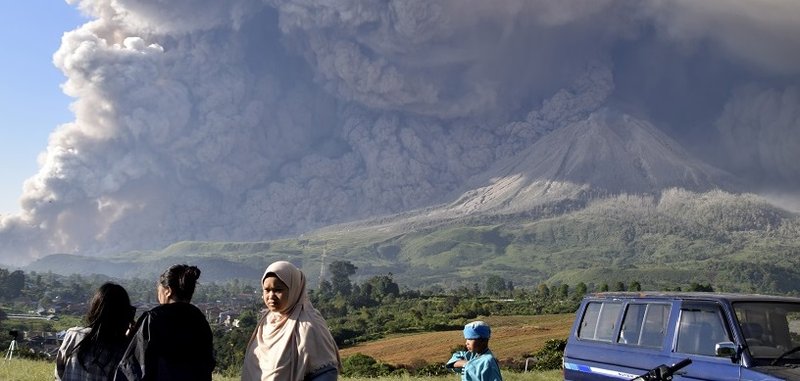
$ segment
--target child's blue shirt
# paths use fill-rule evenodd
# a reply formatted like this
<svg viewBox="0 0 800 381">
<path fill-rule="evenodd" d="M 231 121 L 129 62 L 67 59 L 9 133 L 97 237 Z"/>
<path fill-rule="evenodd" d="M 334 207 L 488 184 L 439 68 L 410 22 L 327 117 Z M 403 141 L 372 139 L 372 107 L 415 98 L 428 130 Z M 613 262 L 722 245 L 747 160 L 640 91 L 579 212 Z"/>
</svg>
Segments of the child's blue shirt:
<svg viewBox="0 0 800 381">
<path fill-rule="evenodd" d="M 473 352 L 463 351 L 455 352 L 446 364 L 446 367 L 452 369 L 461 374 L 462 381 L 502 381 L 499 365 L 492 352 L 488 349 L 484 352 L 479 354 Z M 464 368 L 455 368 L 454 363 L 459 360 L 467 360 L 468 362 Z"/>
</svg>

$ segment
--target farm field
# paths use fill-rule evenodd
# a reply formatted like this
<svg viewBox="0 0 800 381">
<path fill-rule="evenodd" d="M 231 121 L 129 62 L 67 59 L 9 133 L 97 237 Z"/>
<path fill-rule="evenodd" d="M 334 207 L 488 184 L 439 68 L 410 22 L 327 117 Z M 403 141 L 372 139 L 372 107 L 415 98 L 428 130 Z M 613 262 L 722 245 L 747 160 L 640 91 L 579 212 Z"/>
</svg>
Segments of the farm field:
<svg viewBox="0 0 800 381">
<path fill-rule="evenodd" d="M 511 358 L 520 359 L 539 350 L 548 339 L 566 339 L 574 319 L 574 314 L 560 314 L 558 315 L 511 316 L 492 316 L 479 319 L 486 321 L 492 328 L 492 337 L 490 341 L 490 348 L 499 360 Z M 340 353 L 343 359 L 358 352 L 370 356 L 381 362 L 394 365 L 415 363 L 421 360 L 428 363 L 447 362 L 453 348 L 464 343 L 461 329 L 452 331 L 432 332 L 394 336 L 341 349 Z"/>
<path fill-rule="evenodd" d="M 489 346 L 499 359 L 521 359 L 540 349 L 548 339 L 566 339 L 574 318 L 574 314 L 561 314 L 557 315 L 513 316 L 494 316 L 478 318 L 492 325 L 492 337 Z M 461 330 L 398 335 L 341 349 L 340 352 L 342 359 L 360 352 L 381 362 L 394 365 L 419 363 L 421 361 L 431 364 L 445 362 L 450 356 L 451 350 L 464 342 Z M 0 381 L 35 381 L 53 378 L 54 362 L 21 359 L 16 358 L 9 360 L 0 360 Z M 552 381 L 562 379 L 560 370 L 554 371 L 521 373 L 504 372 L 503 376 L 506 381 Z M 451 377 L 434 377 L 412 378 L 416 381 L 435 381 L 458 380 L 455 375 Z M 238 377 L 227 377 L 215 374 L 214 381 L 227 381 L 238 380 Z M 368 380 L 398 380 L 411 378 L 398 376 L 374 378 Z M 344 378 L 353 381 L 360 381 L 360 378 Z"/>
</svg>

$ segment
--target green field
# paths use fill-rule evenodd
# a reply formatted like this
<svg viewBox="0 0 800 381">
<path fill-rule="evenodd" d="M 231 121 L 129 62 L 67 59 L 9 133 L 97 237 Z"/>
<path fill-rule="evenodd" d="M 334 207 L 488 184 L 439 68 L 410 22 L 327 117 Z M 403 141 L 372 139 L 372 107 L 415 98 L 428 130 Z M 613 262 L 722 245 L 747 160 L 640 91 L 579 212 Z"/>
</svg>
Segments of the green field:
<svg viewBox="0 0 800 381">
<path fill-rule="evenodd" d="M 349 225 L 329 227 L 303 236 L 264 242 L 178 242 L 161 250 L 125 253 L 105 258 L 84 257 L 62 254 L 45 257 L 30 265 L 30 269 L 43 272 L 54 271 L 65 274 L 92 272 L 121 278 L 140 277 L 151 280 L 167 264 L 180 262 L 193 263 L 202 268 L 205 281 L 231 281 L 256 282 L 262 269 L 275 260 L 288 260 L 300 265 L 307 274 L 321 274 L 322 253 L 326 253 L 328 263 L 333 260 L 349 261 L 359 268 L 356 281 L 391 272 L 398 283 L 411 288 L 420 288 L 435 285 L 451 288 L 472 284 L 492 274 L 514 282 L 514 286 L 531 288 L 542 284 L 609 284 L 639 282 L 644 289 L 657 290 L 695 283 L 713 285 L 716 291 L 791 294 L 800 292 L 800 275 L 794 270 L 800 266 L 800 216 L 778 208 L 753 195 L 735 195 L 717 191 L 705 193 L 670 190 L 658 197 L 626 195 L 578 200 L 570 207 L 540 210 L 517 214 L 415 224 L 402 216 Z M 316 277 L 310 277 L 309 287 L 314 288 Z"/>
<path fill-rule="evenodd" d="M 49 380 L 53 379 L 54 373 L 54 363 L 45 361 L 38 361 L 14 358 L 10 360 L 0 360 L 0 380 L 7 381 L 36 381 Z M 505 381 L 553 381 L 562 379 L 561 371 L 547 371 L 545 372 L 529 372 L 525 373 L 505 372 L 503 374 Z M 342 378 L 346 380 L 359 381 L 404 380 L 413 379 L 407 376 L 399 376 L 395 377 L 363 378 Z M 414 377 L 413 380 L 418 381 L 459 380 L 457 376 L 454 375 L 449 377 Z M 237 377 L 225 377 L 214 374 L 213 381 L 233 381 L 240 379 Z"/>
<path fill-rule="evenodd" d="M 573 320 L 573 314 L 514 316 L 492 316 L 482 317 L 494 328 L 490 346 L 499 360 L 521 359 L 541 348 L 547 340 L 566 338 Z M 340 353 L 343 359 L 358 353 L 368 355 L 381 363 L 394 365 L 418 363 L 423 360 L 427 363 L 443 363 L 448 359 L 454 345 L 463 344 L 461 330 L 396 335 L 341 349 Z M 54 362 L 50 361 L 24 359 L 16 357 L 10 360 L 0 360 L 0 380 L 5 381 L 49 380 L 53 378 L 54 370 Z M 505 381 L 544 381 L 561 379 L 561 371 L 529 372 L 523 373 L 503 371 Z M 399 379 L 404 378 L 459 381 L 458 376 L 450 377 L 405 377 L 399 376 L 383 377 L 389 379 Z M 238 380 L 238 378 L 216 374 L 213 380 Z M 404 351 L 397 348 L 415 348 Z M 353 381 L 361 378 L 345 378 Z"/>
</svg>

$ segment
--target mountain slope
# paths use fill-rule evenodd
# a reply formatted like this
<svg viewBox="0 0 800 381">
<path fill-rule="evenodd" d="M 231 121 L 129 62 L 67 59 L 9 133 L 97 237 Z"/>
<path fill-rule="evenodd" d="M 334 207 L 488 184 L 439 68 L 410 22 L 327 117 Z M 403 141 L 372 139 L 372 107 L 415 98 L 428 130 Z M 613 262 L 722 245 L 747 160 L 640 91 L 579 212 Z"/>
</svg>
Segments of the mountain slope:
<svg viewBox="0 0 800 381">
<path fill-rule="evenodd" d="M 729 290 L 800 291 L 800 277 L 793 269 L 800 267 L 800 219 L 754 195 L 730 193 L 719 189 L 735 189 L 735 183 L 724 173 L 692 158 L 678 144 L 646 122 L 606 110 L 550 133 L 526 149 L 469 181 L 471 187 L 449 204 L 323 228 L 296 238 L 257 243 L 183 242 L 152 253 L 122 253 L 113 260 L 116 268 L 130 272 L 155 272 L 171 261 L 199 262 L 208 268 L 209 279 L 256 278 L 269 262 L 280 259 L 294 261 L 306 271 L 312 286 L 324 275 L 323 265 L 335 260 L 349 260 L 359 268 L 358 277 L 392 273 L 399 283 L 413 287 L 436 285 L 455 287 L 480 283 L 492 273 L 521 285 L 534 286 L 542 282 L 591 283 L 636 280 L 653 290 L 692 282 L 713 284 Z M 61 269 L 77 269 L 85 258 L 62 256 L 56 261 L 45 258 L 31 265 L 39 271 L 55 264 Z M 110 268 L 94 257 L 90 269 Z"/>
<path fill-rule="evenodd" d="M 524 213 L 526 218 L 550 216 L 581 209 L 592 199 L 618 194 L 644 194 L 657 195 L 665 189 L 678 188 L 699 192 L 715 189 L 737 190 L 736 181 L 724 172 L 695 159 L 676 142 L 645 121 L 606 109 L 591 114 L 587 118 L 553 131 L 517 154 L 490 167 L 487 171 L 468 180 L 462 190 L 449 196 L 454 202 L 398 214 L 332 226 L 331 230 L 380 228 L 397 232 L 476 220 L 494 220 Z"/>
<path fill-rule="evenodd" d="M 656 194 L 665 189 L 676 187 L 699 192 L 718 188 L 729 190 L 734 188 L 734 181 L 725 173 L 691 157 L 679 144 L 648 123 L 630 116 L 606 110 L 591 114 L 588 118 L 552 132 L 515 156 L 492 167 L 483 174 L 472 178 L 467 184 L 468 190 L 448 209 L 459 210 L 464 214 L 479 213 L 510 213 L 522 211 L 547 203 L 568 199 L 578 199 L 591 194 Z"/>
<path fill-rule="evenodd" d="M 516 217 L 500 222 L 444 225 L 400 233 L 380 227 L 320 231 L 307 234 L 301 238 L 249 244 L 220 242 L 182 243 L 149 254 L 128 253 L 111 260 L 60 255 L 55 272 L 67 269 L 95 270 L 105 266 L 124 271 L 130 276 L 153 278 L 169 264 L 179 262 L 199 264 L 207 281 L 237 278 L 257 282 L 264 267 L 275 260 L 289 260 L 303 268 L 313 289 L 317 284 L 322 265 L 337 260 L 350 261 L 359 268 L 353 280 L 359 282 L 371 276 L 391 273 L 399 284 L 413 288 L 440 286 L 450 288 L 482 285 L 489 275 L 498 275 L 520 287 L 534 287 L 541 283 L 576 285 L 577 281 L 592 284 L 639 281 L 646 289 L 685 286 L 692 282 L 713 285 L 716 289 L 728 291 L 800 292 L 800 239 L 800 217 L 772 206 L 754 195 L 736 195 L 720 191 L 697 193 L 675 189 L 666 191 L 659 197 L 625 195 L 593 199 L 583 209 L 543 218 Z M 36 271 L 47 271 L 43 266 L 48 264 L 48 257 L 38 261 Z M 114 267 L 100 263 L 113 261 Z M 135 270 L 147 273 L 131 274 Z"/>
</svg>

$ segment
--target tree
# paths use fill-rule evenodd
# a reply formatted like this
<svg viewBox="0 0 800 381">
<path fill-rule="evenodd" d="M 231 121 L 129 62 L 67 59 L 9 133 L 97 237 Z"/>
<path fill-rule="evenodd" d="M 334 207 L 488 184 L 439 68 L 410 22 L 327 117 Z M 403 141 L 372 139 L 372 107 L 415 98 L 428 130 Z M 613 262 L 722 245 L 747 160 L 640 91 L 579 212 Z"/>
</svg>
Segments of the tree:
<svg viewBox="0 0 800 381">
<path fill-rule="evenodd" d="M 357 267 L 348 261 L 337 261 L 332 262 L 329 266 L 329 270 L 331 274 L 331 282 L 333 294 L 350 295 L 352 292 L 352 284 L 350 280 L 350 276 L 355 274 Z"/>
<path fill-rule="evenodd" d="M 558 297 L 562 299 L 564 299 L 568 297 L 569 293 L 569 286 L 566 284 L 561 284 L 558 289 Z"/>
<path fill-rule="evenodd" d="M 687 291 L 692 292 L 713 292 L 714 290 L 710 283 L 705 285 L 699 284 L 695 282 L 692 282 L 687 289 Z"/>
<path fill-rule="evenodd" d="M 633 281 L 629 284 L 628 289 L 629 291 L 633 291 L 638 292 L 642 290 L 641 285 L 638 281 Z"/>
<path fill-rule="evenodd" d="M 251 329 L 256 327 L 258 320 L 258 315 L 256 311 L 252 310 L 245 310 L 240 314 L 238 319 L 239 321 L 239 327 L 243 329 Z"/>
<path fill-rule="evenodd" d="M 584 282 L 580 282 L 576 285 L 575 290 L 575 297 L 577 298 L 581 298 L 588 292 L 588 288 L 586 284 Z"/>
<path fill-rule="evenodd" d="M 541 283 L 537 288 L 537 296 L 541 297 L 542 298 L 548 298 L 550 295 L 550 290 L 546 283 Z"/>
<path fill-rule="evenodd" d="M 361 288 L 366 288 L 367 285 L 369 290 L 368 296 L 377 301 L 381 300 L 385 297 L 391 295 L 395 297 L 400 295 L 399 285 L 393 281 L 392 274 L 390 273 L 387 275 L 383 275 L 375 276 L 367 280 Z"/>
<path fill-rule="evenodd" d="M 9 273 L 7 269 L 1 268 L 0 269 L 0 297 L 7 297 L 8 293 L 7 288 L 7 284 Z"/>
<path fill-rule="evenodd" d="M 499 295 L 506 291 L 506 284 L 505 280 L 501 277 L 497 275 L 490 275 L 487 279 L 485 289 L 488 294 L 495 295 Z"/>
<path fill-rule="evenodd" d="M 317 292 L 318 295 L 322 298 L 329 298 L 335 295 L 333 291 L 333 287 L 331 283 L 327 280 L 322 280 L 319 285 Z"/>
<path fill-rule="evenodd" d="M 25 273 L 21 270 L 16 270 L 9 274 L 6 280 L 6 288 L 5 286 L 6 295 L 11 298 L 15 298 L 20 296 L 25 285 Z"/>
<path fill-rule="evenodd" d="M 623 282 L 619 281 L 615 283 L 613 291 L 625 291 L 625 285 Z"/>
<path fill-rule="evenodd" d="M 600 286 L 599 291 L 601 292 L 605 292 L 609 291 L 609 287 L 607 283 L 602 283 Z"/>
</svg>

